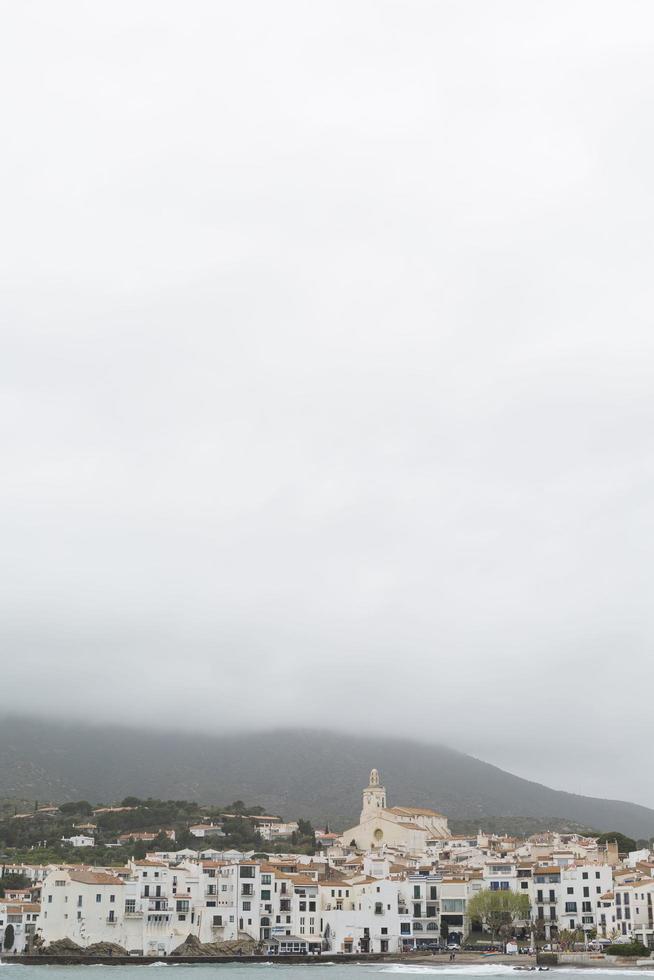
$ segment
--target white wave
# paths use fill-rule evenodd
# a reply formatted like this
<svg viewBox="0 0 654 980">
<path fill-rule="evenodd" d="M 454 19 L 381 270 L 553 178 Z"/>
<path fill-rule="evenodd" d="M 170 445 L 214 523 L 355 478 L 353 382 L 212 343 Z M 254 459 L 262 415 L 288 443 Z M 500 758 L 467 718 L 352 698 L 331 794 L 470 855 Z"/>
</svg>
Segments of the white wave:
<svg viewBox="0 0 654 980">
<path fill-rule="evenodd" d="M 495 963 L 463 964 L 458 964 L 447 961 L 440 964 L 426 965 L 394 964 L 384 968 L 379 972 L 390 973 L 430 974 L 455 973 L 459 975 L 473 975 L 492 976 L 515 972 L 517 967 L 509 964 Z"/>
<path fill-rule="evenodd" d="M 459 976 L 498 976 L 518 972 L 525 972 L 516 965 L 501 963 L 457 964 L 448 962 L 441 965 L 395 964 L 381 968 L 378 972 L 385 973 L 410 974 L 455 974 Z M 562 963 L 558 967 L 553 967 L 550 972 L 559 975 L 563 973 L 568 974 L 591 976 L 599 975 L 616 976 L 632 976 L 635 974 L 654 978 L 654 969 L 639 967 L 576 967 Z M 540 971 L 529 971 L 535 973 Z"/>
</svg>

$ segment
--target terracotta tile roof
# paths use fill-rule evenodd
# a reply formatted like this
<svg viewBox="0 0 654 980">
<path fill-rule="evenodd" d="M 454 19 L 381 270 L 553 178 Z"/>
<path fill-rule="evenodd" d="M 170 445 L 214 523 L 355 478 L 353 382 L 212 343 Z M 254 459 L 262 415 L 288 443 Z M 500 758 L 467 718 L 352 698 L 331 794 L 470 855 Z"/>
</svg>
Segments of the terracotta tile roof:
<svg viewBox="0 0 654 980">
<path fill-rule="evenodd" d="M 123 886 L 124 884 L 123 880 L 117 876 L 103 871 L 79 870 L 72 870 L 68 872 L 71 880 L 81 883 L 88 884 Z"/>
<path fill-rule="evenodd" d="M 388 808 L 389 812 L 402 816 L 430 816 L 443 817 L 443 814 L 428 808 L 396 806 L 394 807 Z"/>
</svg>

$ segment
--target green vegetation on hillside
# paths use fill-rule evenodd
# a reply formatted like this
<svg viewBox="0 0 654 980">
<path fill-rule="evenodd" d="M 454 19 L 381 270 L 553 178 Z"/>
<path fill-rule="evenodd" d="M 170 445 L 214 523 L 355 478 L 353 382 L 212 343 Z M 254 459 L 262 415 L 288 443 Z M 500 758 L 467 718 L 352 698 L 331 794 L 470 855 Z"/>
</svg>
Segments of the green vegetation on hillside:
<svg viewBox="0 0 654 980">
<path fill-rule="evenodd" d="M 292 849 L 297 852 L 311 854 L 315 852 L 314 829 L 308 821 L 299 820 L 299 830 L 290 839 L 267 842 L 262 839 L 252 818 L 265 812 L 260 805 L 248 806 L 239 800 L 224 807 L 202 807 L 195 801 L 147 799 L 129 796 L 110 809 L 95 808 L 86 800 L 65 803 L 55 812 L 30 808 L 25 817 L 5 816 L 0 822 L 0 852 L 6 861 L 21 863 L 78 862 L 102 866 L 124 864 L 131 856 L 141 860 L 150 851 L 173 851 L 189 848 L 196 851 L 214 849 L 221 851 L 231 849 L 272 853 Z M 215 822 L 222 825 L 222 833 L 198 838 L 190 833 L 189 826 L 199 823 Z M 75 847 L 61 839 L 79 834 L 93 836 L 95 847 Z M 156 835 L 153 840 L 129 840 L 116 847 L 119 836 L 129 834 L 151 833 Z M 174 840 L 168 835 L 174 831 Z"/>
</svg>

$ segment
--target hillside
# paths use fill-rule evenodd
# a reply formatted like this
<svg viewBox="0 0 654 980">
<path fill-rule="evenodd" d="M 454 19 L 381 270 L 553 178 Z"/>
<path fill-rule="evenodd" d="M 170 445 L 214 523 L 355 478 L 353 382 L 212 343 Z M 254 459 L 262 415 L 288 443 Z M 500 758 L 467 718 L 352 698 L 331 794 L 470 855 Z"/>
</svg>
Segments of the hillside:
<svg viewBox="0 0 654 980">
<path fill-rule="evenodd" d="M 94 802 L 115 800 L 130 795 L 224 803 L 237 799 L 260 803 L 274 813 L 306 817 L 319 824 L 326 820 L 334 827 L 344 827 L 359 816 L 361 789 L 373 765 L 381 770 L 391 804 L 428 805 L 444 812 L 455 824 L 538 828 L 549 824 L 591 827 L 601 830 L 618 830 L 639 839 L 654 836 L 654 810 L 632 803 L 591 798 L 555 790 L 518 777 L 482 761 L 446 747 L 395 738 L 340 735 L 332 732 L 283 730 L 243 735 L 198 735 L 5 717 L 0 720 L 0 796 L 61 801 L 84 798 Z"/>
</svg>

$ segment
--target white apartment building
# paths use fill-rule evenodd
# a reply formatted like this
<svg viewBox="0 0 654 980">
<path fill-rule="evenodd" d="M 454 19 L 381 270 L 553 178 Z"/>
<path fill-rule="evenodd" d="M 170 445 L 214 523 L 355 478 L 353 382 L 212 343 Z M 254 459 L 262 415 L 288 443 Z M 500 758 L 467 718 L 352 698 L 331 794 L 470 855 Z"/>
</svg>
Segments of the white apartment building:
<svg viewBox="0 0 654 980">
<path fill-rule="evenodd" d="M 70 869 L 51 870 L 43 882 L 41 926 L 45 943 L 68 938 L 83 946 L 100 941 L 117 942 L 125 946 L 123 931 L 117 927 L 122 922 L 125 905 L 125 884 L 121 878 L 105 871 Z"/>
<path fill-rule="evenodd" d="M 606 864 L 566 864 L 560 865 L 537 866 L 533 868 L 532 903 L 532 917 L 544 923 L 546 936 L 550 939 L 555 931 L 581 929 L 586 933 L 595 929 L 601 896 L 612 890 L 612 868 Z"/>
<path fill-rule="evenodd" d="M 320 906 L 320 931 L 326 951 L 347 953 L 356 952 L 396 952 L 411 940 L 411 915 L 401 895 L 401 887 L 405 882 L 385 879 L 374 879 L 367 877 L 359 883 L 342 880 L 322 881 L 319 886 Z"/>
<path fill-rule="evenodd" d="M 222 824 L 215 824 L 212 822 L 210 823 L 197 824 L 189 826 L 189 833 L 196 838 L 200 838 L 216 836 L 217 837 L 224 837 L 225 835 L 222 829 Z"/>
<path fill-rule="evenodd" d="M 617 934 L 614 895 L 612 890 L 600 896 L 595 915 L 597 939 L 612 939 Z"/>
<path fill-rule="evenodd" d="M 616 883 L 614 893 L 616 929 L 620 935 L 641 941 L 644 945 L 654 949 L 654 880 L 650 878 L 642 878 L 628 882 Z"/>
<path fill-rule="evenodd" d="M 612 870 L 609 865 L 587 864 L 562 866 L 559 899 L 557 905 L 559 928 L 572 930 L 581 929 L 586 933 L 595 930 L 597 913 L 602 896 L 612 888 Z"/>
<path fill-rule="evenodd" d="M 36 903 L 4 899 L 0 899 L 0 951 L 10 954 L 29 950 L 39 924 L 40 916 L 40 905 Z M 7 934 L 7 926 L 13 930 L 13 941 L 5 947 L 5 938 Z"/>
</svg>

